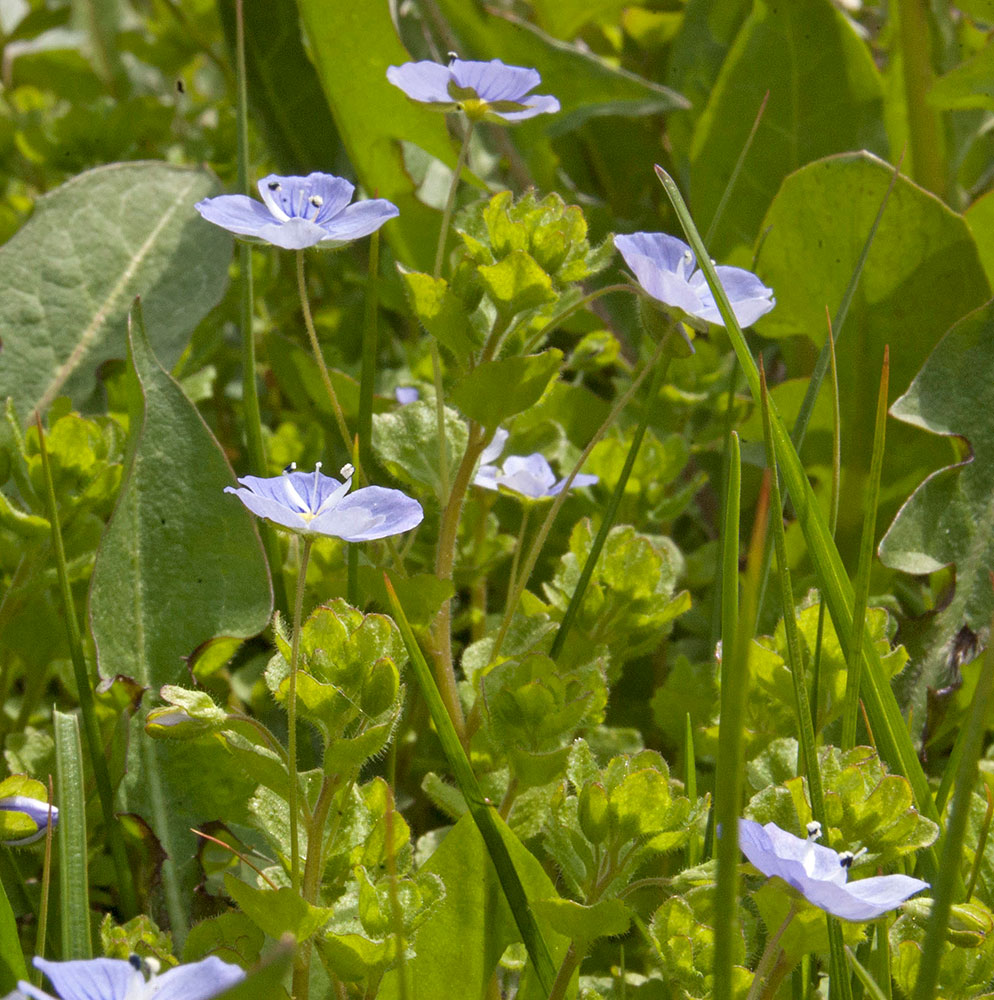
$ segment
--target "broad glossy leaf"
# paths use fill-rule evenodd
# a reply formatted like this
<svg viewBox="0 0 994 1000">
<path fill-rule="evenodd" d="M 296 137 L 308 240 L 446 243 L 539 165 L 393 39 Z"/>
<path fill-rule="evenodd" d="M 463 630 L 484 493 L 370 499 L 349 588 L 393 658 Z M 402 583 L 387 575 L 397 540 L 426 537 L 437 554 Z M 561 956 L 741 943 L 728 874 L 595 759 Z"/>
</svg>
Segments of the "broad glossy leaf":
<svg viewBox="0 0 994 1000">
<path fill-rule="evenodd" d="M 600 937 L 612 937 L 622 935 L 627 931 L 631 921 L 630 909 L 618 898 L 606 899 L 589 906 L 567 899 L 556 898 L 547 900 L 539 900 L 534 904 L 536 912 L 546 919 L 551 927 L 572 940 L 591 942 Z"/>
<path fill-rule="evenodd" d="M 971 452 L 964 462 L 944 468 L 930 475 L 903 506 L 880 544 L 881 559 L 889 566 L 912 573 L 929 573 L 949 564 L 956 568 L 955 591 L 949 603 L 925 622 L 917 643 L 923 660 L 918 671 L 916 702 L 924 698 L 924 686 L 940 687 L 949 682 L 948 664 L 951 642 L 964 623 L 977 633 L 988 627 L 994 607 L 989 571 L 994 562 L 994 539 L 990 530 L 994 520 L 994 430 L 990 417 L 994 409 L 994 304 L 988 304 L 957 323 L 933 350 L 906 392 L 892 405 L 891 414 L 899 420 L 935 434 L 963 436 Z"/>
<path fill-rule="evenodd" d="M 562 360 L 562 352 L 557 349 L 550 349 L 540 354 L 507 358 L 479 365 L 457 384 L 451 394 L 451 398 L 464 414 L 490 430 L 494 430 L 508 418 L 526 410 L 542 396 L 551 381 L 558 376 Z"/>
<path fill-rule="evenodd" d="M 715 83 L 706 108 L 696 125 L 690 161 L 690 200 L 696 220 L 704 229 L 710 224 L 767 90 L 771 97 L 739 178 L 736 197 L 729 202 L 709 249 L 715 257 L 742 243 L 750 247 L 763 227 L 759 224 L 783 177 L 809 162 L 839 151 L 866 149 L 885 155 L 888 148 L 882 119 L 883 87 L 869 51 L 842 13 L 828 0 L 795 0 L 789 3 L 755 0 Z"/>
<path fill-rule="evenodd" d="M 466 308 L 457 296 L 450 290 L 448 282 L 443 278 L 435 278 L 425 273 L 401 269 L 400 273 L 412 310 L 425 329 L 453 354 L 459 361 L 465 361 L 474 347 L 469 335 L 470 324 Z"/>
<path fill-rule="evenodd" d="M 95 368 L 105 360 L 126 357 L 126 319 L 134 297 L 141 294 L 155 349 L 164 365 L 171 366 L 179 357 L 193 328 L 219 300 L 226 286 L 232 238 L 220 228 L 204 223 L 193 208 L 195 202 L 216 192 L 216 180 L 206 172 L 153 162 L 114 164 L 88 171 L 39 199 L 33 216 L 0 251 L 0 325 L 3 329 L 3 363 L 0 367 L 0 399 L 12 395 L 19 412 L 27 418 L 36 408 L 45 409 L 58 394 L 68 394 L 77 405 L 93 393 Z"/>
<path fill-rule="evenodd" d="M 415 186 L 404 167 L 401 141 L 411 142 L 453 167 L 456 159 L 443 116 L 411 102 L 385 78 L 387 67 L 404 63 L 410 58 L 398 40 L 387 3 L 328 3 L 324 0 L 298 0 L 298 7 L 309 41 L 312 58 L 343 142 L 363 187 L 372 195 L 388 199 L 398 206 L 401 215 L 383 230 L 399 258 L 406 264 L 426 271 L 431 265 L 440 224 L 440 213 L 417 200 Z"/>
<path fill-rule="evenodd" d="M 840 550 L 851 552 L 861 529 L 861 503 L 846 498 L 860 498 L 871 455 L 875 403 L 884 346 L 890 344 L 890 383 L 895 399 L 907 386 L 923 358 L 956 320 L 988 299 L 991 293 L 971 234 L 963 219 L 909 180 L 900 177 L 892 193 L 869 254 L 837 346 L 842 418 L 843 473 L 838 528 Z M 756 269 L 776 292 L 777 306 L 755 326 L 763 336 L 781 338 L 804 335 L 820 348 L 826 334 L 825 306 L 834 311 L 842 297 L 893 174 L 890 167 L 868 154 L 849 154 L 809 164 L 787 178 L 762 223 L 770 232 L 760 251 Z M 888 430 L 878 525 L 884 525 L 921 478 L 951 457 L 948 445 L 896 425 Z M 789 359 L 790 375 L 808 375 L 812 357 Z"/>
<path fill-rule="evenodd" d="M 976 201 L 966 210 L 965 217 L 976 242 L 979 253 L 989 281 L 994 287 L 994 192 L 989 192 Z"/>
<path fill-rule="evenodd" d="M 928 95 L 928 103 L 942 110 L 978 108 L 994 111 L 994 42 L 989 42 L 984 48 L 935 81 Z"/>
</svg>

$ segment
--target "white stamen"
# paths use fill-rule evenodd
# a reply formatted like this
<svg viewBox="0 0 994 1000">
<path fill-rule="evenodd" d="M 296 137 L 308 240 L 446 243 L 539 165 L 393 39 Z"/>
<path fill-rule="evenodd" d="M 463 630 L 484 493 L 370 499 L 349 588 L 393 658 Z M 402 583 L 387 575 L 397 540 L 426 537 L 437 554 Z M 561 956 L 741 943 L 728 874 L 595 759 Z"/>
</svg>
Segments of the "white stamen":
<svg viewBox="0 0 994 1000">
<path fill-rule="evenodd" d="M 319 195 L 315 194 L 310 196 L 309 202 L 313 207 L 318 208 L 323 207 L 323 198 Z"/>
<path fill-rule="evenodd" d="M 808 834 L 807 838 L 810 842 L 819 839 L 822 834 L 822 829 L 821 824 L 817 821 L 813 820 L 807 824 L 806 829 Z"/>
<path fill-rule="evenodd" d="M 340 475 L 345 479 L 351 478 L 354 474 L 355 470 L 353 464 L 347 463 L 340 469 Z"/>
</svg>

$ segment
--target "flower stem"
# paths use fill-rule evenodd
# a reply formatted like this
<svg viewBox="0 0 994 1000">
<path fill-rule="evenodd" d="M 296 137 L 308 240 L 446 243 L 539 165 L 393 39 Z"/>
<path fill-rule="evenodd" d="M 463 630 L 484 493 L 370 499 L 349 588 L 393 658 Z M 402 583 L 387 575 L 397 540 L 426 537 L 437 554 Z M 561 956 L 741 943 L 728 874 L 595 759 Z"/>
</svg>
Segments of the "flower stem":
<svg viewBox="0 0 994 1000">
<path fill-rule="evenodd" d="M 440 502 L 444 509 L 449 500 L 448 465 L 444 410 L 444 398 L 440 356 L 437 341 L 432 337 L 432 362 L 435 397 L 439 454 L 440 492 Z M 443 213 L 433 269 L 433 276 L 436 280 L 440 278 L 448 234 L 461 172 L 467 160 L 473 123 L 469 123 L 459 153 Z"/>
<path fill-rule="evenodd" d="M 550 992 L 548 1000 L 561 1000 L 565 998 L 568 987 L 574 973 L 581 963 L 587 950 L 574 939 L 569 945 Z"/>
<path fill-rule="evenodd" d="M 377 285 L 379 269 L 379 230 L 371 235 L 369 247 L 369 263 L 364 322 L 359 398 L 358 429 L 360 463 L 356 463 L 364 470 L 367 478 L 372 468 L 372 416 L 378 336 L 377 310 L 378 304 Z"/>
<path fill-rule="evenodd" d="M 324 385 L 332 405 L 338 428 L 342 436 L 347 454 L 352 455 L 353 444 L 345 418 L 330 378 L 329 372 L 324 360 L 314 325 L 307 295 L 304 266 L 304 250 L 296 250 L 296 268 L 298 289 L 306 329 L 314 356 Z"/>
<path fill-rule="evenodd" d="M 768 940 L 755 972 L 753 980 L 746 1000 L 757 1000 L 762 994 L 764 984 L 772 969 L 780 951 L 780 940 L 787 929 L 796 912 L 796 905 L 792 902 L 782 923 Z"/>
<path fill-rule="evenodd" d="M 289 683 L 287 695 L 288 737 L 288 769 L 290 778 L 288 803 L 290 812 L 291 866 L 291 884 L 295 893 L 300 893 L 300 867 L 298 817 L 298 778 L 296 728 L 296 678 L 298 666 L 303 603 L 307 566 L 313 539 L 308 537 L 303 540 L 295 597 Z"/>
</svg>

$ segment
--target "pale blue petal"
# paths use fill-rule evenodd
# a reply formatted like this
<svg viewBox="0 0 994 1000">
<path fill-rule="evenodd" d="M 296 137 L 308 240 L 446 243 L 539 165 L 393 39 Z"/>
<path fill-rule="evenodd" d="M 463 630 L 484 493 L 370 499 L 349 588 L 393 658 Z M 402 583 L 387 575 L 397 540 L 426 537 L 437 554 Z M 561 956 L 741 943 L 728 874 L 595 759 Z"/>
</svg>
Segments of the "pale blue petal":
<svg viewBox="0 0 994 1000">
<path fill-rule="evenodd" d="M 636 232 L 632 234 L 622 234 L 614 236 L 614 244 L 630 267 L 635 270 L 632 257 L 642 257 L 649 258 L 657 268 L 668 272 L 685 280 L 689 280 L 696 266 L 696 258 L 689 246 L 677 238 L 665 233 Z"/>
<path fill-rule="evenodd" d="M 409 62 L 399 66 L 389 66 L 386 72 L 388 81 L 399 88 L 411 99 L 424 103 L 441 103 L 455 106 L 448 90 L 448 84 L 451 77 L 448 67 L 427 60 L 416 62 Z"/>
<path fill-rule="evenodd" d="M 497 59 L 488 62 L 476 61 L 465 61 L 456 59 L 447 68 L 458 87 L 472 89 L 480 99 L 488 102 L 507 101 L 525 103 L 522 99 L 541 82 L 541 77 L 535 69 L 508 65 Z"/>
<path fill-rule="evenodd" d="M 268 242 L 283 249 L 292 250 L 300 250 L 312 247 L 321 242 L 327 235 L 326 230 L 321 226 L 309 220 L 300 218 L 292 218 L 285 222 L 275 222 L 268 226 L 261 228 L 256 235 Z"/>
<path fill-rule="evenodd" d="M 574 488 L 580 488 L 596 484 L 599 478 L 597 475 L 577 473 L 569 487 Z M 558 495 L 565 488 L 568 477 L 565 477 L 556 483 L 548 490 L 549 495 Z"/>
<path fill-rule="evenodd" d="M 36 956 L 32 963 L 47 976 L 61 1000 L 123 1000 L 136 977 L 143 982 L 141 975 L 128 961 L 115 959 L 99 958 L 88 960 L 50 961 Z M 20 983 L 19 987 L 32 996 L 44 998 L 45 994 L 36 991 L 26 983 Z"/>
<path fill-rule="evenodd" d="M 201 961 L 175 967 L 156 977 L 146 989 L 142 1000 L 209 1000 L 245 979 L 246 972 L 238 966 L 223 961 L 214 955 Z"/>
<path fill-rule="evenodd" d="M 249 489 L 225 487 L 224 492 L 234 494 L 252 513 L 298 532 L 304 532 L 308 530 L 308 522 L 301 514 L 287 506 L 266 496 L 260 496 Z"/>
<path fill-rule="evenodd" d="M 357 490 L 348 496 L 332 511 L 318 516 L 311 522 L 310 531 L 342 538 L 348 541 L 366 541 L 401 533 L 414 527 L 422 521 L 424 513 L 420 503 L 398 490 L 370 486 Z"/>
<path fill-rule="evenodd" d="M 509 456 L 503 464 L 502 473 L 496 478 L 499 485 L 533 499 L 538 499 L 548 495 L 556 480 L 548 461 L 539 452 L 528 456 Z"/>
<path fill-rule="evenodd" d="M 743 269 L 729 266 L 718 266 L 716 270 L 720 281 L 732 307 L 736 319 L 741 327 L 749 326 L 772 309 L 775 304 L 772 291 L 753 273 Z M 691 284 L 695 289 L 701 301 L 701 309 L 698 315 L 709 322 L 724 326 L 711 290 L 702 271 L 698 271 L 691 279 Z"/>
<path fill-rule="evenodd" d="M 399 215 L 399 209 L 390 201 L 383 199 L 371 199 L 352 204 L 347 207 L 334 218 L 327 221 L 323 226 L 325 234 L 320 242 L 323 247 L 331 242 L 341 245 L 366 236 L 377 230 L 387 221 Z"/>
<path fill-rule="evenodd" d="M 929 885 L 916 879 L 901 875 L 873 877 L 841 886 L 830 882 L 811 879 L 801 891 L 810 902 L 829 913 L 842 919 L 856 922 L 873 920 L 894 909 L 914 893 Z"/>
<path fill-rule="evenodd" d="M 237 235 L 252 236 L 258 237 L 262 229 L 273 224 L 275 220 L 270 211 L 260 202 L 241 194 L 217 196 L 202 200 L 194 206 L 204 219 Z"/>
<path fill-rule="evenodd" d="M 491 112 L 509 122 L 515 122 L 531 118 L 544 113 L 557 113 L 560 109 L 560 103 L 557 98 L 547 95 L 534 95 L 523 99 L 520 103 L 527 104 L 526 109 L 520 111 L 504 112 Z"/>
<path fill-rule="evenodd" d="M 420 396 L 419 390 L 415 387 L 401 386 L 397 386 L 394 391 L 395 398 L 400 405 L 407 405 L 418 400 Z"/>
<path fill-rule="evenodd" d="M 3 841 L 9 846 L 23 846 L 34 842 L 45 836 L 48 824 L 49 812 L 49 806 L 46 802 L 26 796 L 15 795 L 0 799 L 0 810 L 14 811 L 27 814 L 34 822 L 38 828 L 36 832 L 28 836 L 18 839 Z M 59 812 L 57 807 L 51 806 L 51 813 L 53 826 L 57 824 Z"/>
<path fill-rule="evenodd" d="M 304 177 L 294 176 L 267 175 L 258 182 L 258 188 L 264 202 L 278 221 L 296 218 L 317 219 L 319 215 L 323 218 L 331 217 L 341 211 L 350 201 L 354 192 L 354 186 L 345 179 L 328 174 L 314 172 Z M 316 205 L 310 200 L 316 196 L 321 203 Z"/>
<path fill-rule="evenodd" d="M 482 488 L 495 491 L 499 489 L 497 478 L 499 474 L 499 470 L 497 466 L 493 465 L 485 465 L 480 467 L 474 477 L 473 484 Z"/>
<path fill-rule="evenodd" d="M 490 442 L 484 449 L 480 457 L 480 461 L 482 465 L 488 465 L 494 462 L 501 455 L 509 437 L 509 432 L 503 428 L 498 428 Z"/>
</svg>

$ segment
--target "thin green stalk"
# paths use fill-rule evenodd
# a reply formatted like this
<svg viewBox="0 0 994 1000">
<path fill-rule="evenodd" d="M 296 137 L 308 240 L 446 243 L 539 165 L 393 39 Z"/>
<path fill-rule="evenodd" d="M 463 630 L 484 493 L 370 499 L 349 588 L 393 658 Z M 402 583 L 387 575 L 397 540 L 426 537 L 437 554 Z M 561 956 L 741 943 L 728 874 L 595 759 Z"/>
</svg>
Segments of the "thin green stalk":
<svg viewBox="0 0 994 1000">
<path fill-rule="evenodd" d="M 876 931 L 876 946 L 872 954 L 874 977 L 885 1000 L 892 1000 L 892 982 L 891 961 L 889 939 L 889 919 L 877 920 Z"/>
<path fill-rule="evenodd" d="M 440 743 L 471 814 L 480 832 L 495 868 L 503 891 L 542 988 L 548 996 L 556 976 L 556 971 L 545 941 L 536 922 L 523 887 L 503 838 L 494 807 L 483 794 L 462 744 L 389 578 L 385 573 L 384 578 L 391 610 L 403 637 L 415 676 L 434 723 Z"/>
<path fill-rule="evenodd" d="M 346 543 L 347 551 L 347 601 L 354 607 L 360 607 L 360 598 L 358 576 L 358 567 L 359 551 L 357 543 Z"/>
<path fill-rule="evenodd" d="M 937 877 L 933 881 L 933 903 L 926 930 L 913 1000 L 931 1000 L 936 994 L 940 965 L 946 941 L 950 910 L 956 890 L 972 794 L 977 774 L 977 764 L 983 750 L 986 730 L 994 700 L 994 646 L 987 646 L 966 726 L 967 735 L 957 770 L 954 793 L 940 847 L 940 864 Z"/>
<path fill-rule="evenodd" d="M 88 959 L 92 957 L 89 913 L 87 832 L 82 754 L 77 716 L 53 710 L 53 723 L 55 743 L 57 797 L 60 810 L 60 821 L 58 830 L 60 870 L 60 909 L 62 920 L 62 959 Z"/>
<path fill-rule="evenodd" d="M 684 760 L 684 772 L 685 794 L 689 801 L 692 809 L 696 806 L 697 798 L 697 787 L 696 762 L 692 720 L 689 711 L 685 717 Z M 700 845 L 696 829 L 692 829 L 686 847 L 685 855 L 688 869 L 696 866 L 701 857 Z"/>
<path fill-rule="evenodd" d="M 507 600 L 508 604 L 514 592 L 520 558 L 520 554 L 524 549 L 528 523 L 533 503 L 526 501 L 524 505 L 517 540 L 512 558 L 512 562 L 509 574 Z"/>
<path fill-rule="evenodd" d="M 986 846 L 994 814 L 994 796 L 989 785 L 985 783 L 984 788 L 988 803 L 980 835 L 974 851 L 975 855 L 970 877 L 966 891 L 965 902 L 969 903 L 974 891 L 982 863 L 984 859 Z"/>
<path fill-rule="evenodd" d="M 831 322 L 826 308 L 826 316 L 828 320 L 828 337 L 827 342 L 830 348 L 830 364 L 832 392 L 831 397 L 833 409 L 833 430 L 832 473 L 829 524 L 829 530 L 834 540 L 837 523 L 840 495 L 841 469 L 841 421 L 838 377 L 835 348 Z M 811 702 L 812 722 L 817 735 L 818 722 L 820 678 L 826 608 L 824 600 L 820 597 L 818 623 L 813 661 Z"/>
<path fill-rule="evenodd" d="M 853 594 L 850 582 L 802 464 L 775 406 L 771 405 L 771 420 L 777 458 L 813 563 L 819 583 L 840 640 L 847 645 L 851 637 Z M 937 821 L 937 813 L 929 785 L 873 642 L 865 632 L 861 639 L 867 683 L 863 694 L 868 715 L 883 759 L 910 782 L 918 810 L 928 818 Z M 660 167 L 657 172 L 707 280 L 754 398 L 758 402 L 761 395 L 757 368 L 721 283 L 676 184 Z M 924 848 L 918 857 L 928 878 L 937 872 L 937 859 L 933 848 Z"/>
<path fill-rule="evenodd" d="M 862 659 L 860 652 L 859 638 L 864 631 L 874 547 L 876 521 L 885 441 L 885 432 L 888 404 L 889 368 L 889 351 L 885 345 L 876 416 L 874 439 L 869 477 L 863 491 L 864 501 L 864 518 L 854 593 L 851 636 L 847 660 L 847 676 L 842 729 L 842 750 L 851 749 L 855 744 L 859 702 Z"/>
<path fill-rule="evenodd" d="M 253 285 L 251 245 L 240 242 L 239 251 L 241 330 L 242 334 L 243 388 L 242 398 L 246 440 L 250 470 L 255 476 L 266 477 L 268 470 L 263 437 L 256 371 L 256 346 L 253 327 Z M 248 136 L 247 84 L 243 8 L 243 0 L 235 0 L 237 108 L 236 114 L 238 187 L 244 193 L 249 194 L 248 166 L 249 162 Z M 270 570 L 276 607 L 282 612 L 288 607 L 282 568 L 282 558 L 277 536 L 270 523 L 260 519 L 258 527 Z"/>
<path fill-rule="evenodd" d="M 443 508 L 449 503 L 447 448 L 444 407 L 444 396 L 439 348 L 436 339 L 431 340 L 433 377 L 435 396 L 437 431 L 439 446 L 440 502 Z M 432 275 L 436 280 L 440 278 L 446 244 L 461 173 L 467 160 L 473 127 L 472 122 L 468 122 L 453 174 L 442 218 Z"/>
<path fill-rule="evenodd" d="M 609 428 L 615 424 L 620 414 L 632 399 L 648 372 L 654 369 L 660 358 L 664 345 L 661 343 L 652 357 L 635 378 L 624 394 L 620 397 L 604 422 L 590 440 L 572 469 L 563 488 L 554 499 L 544 520 L 533 541 L 513 594 L 509 601 L 496 637 L 491 659 L 495 660 L 499 653 L 514 614 L 555 518 L 566 498 L 573 480 L 597 443 L 601 440 Z"/>
<path fill-rule="evenodd" d="M 569 945 L 551 990 L 548 995 L 548 1000 L 564 1000 L 571 981 L 574 974 L 581 964 L 586 953 L 586 949 L 581 942 L 574 939 Z"/>
<path fill-rule="evenodd" d="M 738 907 L 739 851 L 737 831 L 743 783 L 744 712 L 749 686 L 749 648 L 752 638 L 751 617 L 747 607 L 739 614 L 739 528 L 741 481 L 741 460 L 738 434 L 733 434 L 726 493 L 722 541 L 722 638 L 720 708 L 714 808 L 715 823 L 718 830 L 715 853 L 717 865 L 714 905 L 715 922 L 713 967 L 715 1000 L 729 1000 L 732 995 L 732 971 Z M 757 565 L 756 547 L 762 548 L 762 533 L 766 515 L 764 498 L 756 512 L 744 595 L 748 606 Z"/>
<path fill-rule="evenodd" d="M 928 20 L 930 15 L 928 0 L 897 0 L 898 14 L 897 23 L 913 176 L 918 183 L 941 198 L 945 195 L 947 179 L 945 156 L 945 137 L 940 112 L 926 99 L 935 77 L 932 61 L 932 47 Z"/>
<path fill-rule="evenodd" d="M 525 355 L 531 354 L 544 341 L 545 337 L 576 312 L 605 295 L 616 292 L 629 292 L 637 295 L 641 294 L 640 287 L 625 283 L 620 283 L 600 288 L 584 296 L 553 317 L 527 341 L 521 353 Z"/>
<path fill-rule="evenodd" d="M 785 532 L 782 518 L 779 514 L 783 507 L 770 421 L 769 398 L 764 368 L 761 363 L 762 411 L 767 465 L 770 472 L 771 520 L 780 583 L 784 625 L 787 642 L 787 659 L 793 685 L 800 752 L 814 819 L 821 823 L 825 823 L 824 800 L 804 667 L 802 647 L 796 619 L 795 605 L 788 562 Z"/>
<path fill-rule="evenodd" d="M 555 637 L 549 655 L 554 660 L 559 658 L 570 630 L 581 608 L 584 595 L 607 537 L 613 525 L 653 412 L 660 389 L 669 367 L 672 355 L 668 355 L 653 366 L 653 375 L 648 388 L 646 401 L 640 421 L 636 429 L 620 475 L 603 515 L 600 527 L 585 561 L 579 578 Z"/>
<path fill-rule="evenodd" d="M 727 182 L 721 198 L 705 235 L 705 243 L 710 243 L 733 192 L 743 165 L 754 140 L 760 123 L 765 112 L 770 94 L 768 89 L 764 95 L 751 128 Z"/>
<path fill-rule="evenodd" d="M 296 265 L 297 283 L 305 326 L 315 360 L 318 366 L 322 381 L 333 408 L 338 428 L 344 442 L 347 455 L 352 455 L 353 443 L 345 418 L 332 383 L 328 369 L 323 356 L 310 309 L 306 286 L 304 263 L 304 250 L 296 250 Z"/>
<path fill-rule="evenodd" d="M 52 820 L 51 804 L 54 800 L 54 788 L 51 775 L 49 775 L 48 784 L 48 793 L 50 806 L 45 838 L 45 847 L 40 900 L 35 948 L 35 956 L 44 956 L 46 951 L 46 939 L 48 927 L 48 919 L 51 879 L 54 827 Z M 31 977 L 37 986 L 41 986 L 40 970 L 33 970 L 39 974 L 37 978 Z"/>
<path fill-rule="evenodd" d="M 765 983 L 777 959 L 781 940 L 796 912 L 796 905 L 792 902 L 782 923 L 768 939 L 755 972 L 746 1000 L 756 1000 L 761 994 Z"/>
<path fill-rule="evenodd" d="M 365 473 L 367 480 L 373 464 L 372 447 L 372 417 L 378 341 L 378 316 L 379 230 L 371 235 L 369 247 L 369 268 L 365 303 L 364 326 L 359 394 L 358 429 L 360 467 Z"/>
<path fill-rule="evenodd" d="M 60 525 L 50 462 L 40 415 L 35 415 L 45 488 L 46 511 L 51 526 L 52 542 L 68 640 L 88 756 L 95 780 L 103 818 L 106 842 L 114 867 L 122 913 L 129 918 L 138 913 L 138 903 L 120 826 L 114 811 L 114 794 L 98 726 L 91 679 L 86 663 L 69 577 Z"/>
<path fill-rule="evenodd" d="M 888 996 L 883 991 L 871 974 L 858 960 L 850 947 L 846 945 L 845 950 L 847 961 L 869 995 L 870 1000 L 888 1000 Z"/>
<path fill-rule="evenodd" d="M 410 993 L 408 985 L 408 973 L 406 952 L 407 946 L 404 929 L 403 914 L 397 887 L 397 869 L 393 846 L 394 842 L 393 823 L 395 804 L 392 789 L 388 784 L 386 810 L 384 816 L 388 889 L 391 911 L 391 918 L 397 951 L 398 971 L 398 986 L 399 1000 L 408 1000 Z"/>
<path fill-rule="evenodd" d="M 300 870 L 298 816 L 298 769 L 296 719 L 296 686 L 304 594 L 306 582 L 306 571 L 313 539 L 309 537 L 304 537 L 298 572 L 295 597 L 289 681 L 287 695 L 288 741 L 289 798 L 291 851 L 291 884 L 295 893 L 300 893 Z"/>
</svg>

